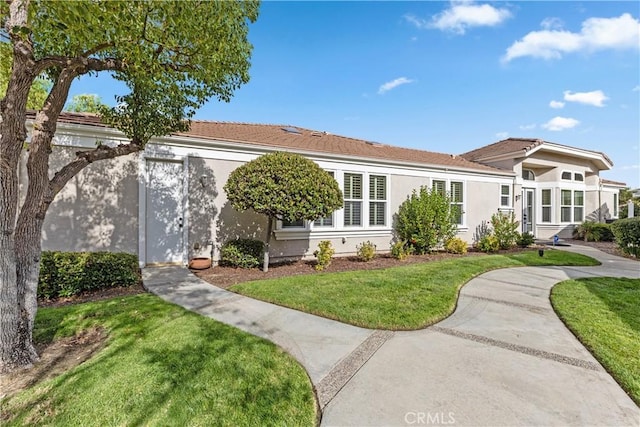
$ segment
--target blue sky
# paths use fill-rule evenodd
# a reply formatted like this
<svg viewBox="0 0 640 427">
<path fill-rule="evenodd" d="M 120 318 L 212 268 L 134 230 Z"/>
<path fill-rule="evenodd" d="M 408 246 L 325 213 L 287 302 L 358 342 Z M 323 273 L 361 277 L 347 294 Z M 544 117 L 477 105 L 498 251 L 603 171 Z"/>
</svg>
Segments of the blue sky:
<svg viewBox="0 0 640 427">
<path fill-rule="evenodd" d="M 614 169 L 601 175 L 640 188 L 640 7 L 638 2 L 551 1 L 547 2 L 422 2 L 263 2 L 259 20 L 251 26 L 250 39 L 254 46 L 250 82 L 237 91 L 230 103 L 209 102 L 196 114 L 197 119 L 260 123 L 286 124 L 384 143 L 447 153 L 461 153 L 509 137 L 532 137 L 607 153 L 614 163 Z M 96 93 L 111 104 L 118 87 L 101 78 L 84 78 L 73 85 L 71 94 Z"/>
</svg>

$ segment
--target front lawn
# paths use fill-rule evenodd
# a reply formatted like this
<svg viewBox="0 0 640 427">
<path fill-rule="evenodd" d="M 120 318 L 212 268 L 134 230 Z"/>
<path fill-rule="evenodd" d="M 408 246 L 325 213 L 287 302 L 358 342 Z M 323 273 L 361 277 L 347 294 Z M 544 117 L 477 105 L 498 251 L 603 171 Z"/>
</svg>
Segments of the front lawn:
<svg viewBox="0 0 640 427">
<path fill-rule="evenodd" d="M 568 327 L 602 364 L 635 401 L 640 406 L 640 279 L 610 278 L 589 278 L 562 282 L 552 289 L 551 300 L 555 310 Z"/>
<path fill-rule="evenodd" d="M 266 425 L 314 425 L 316 421 L 315 399 L 310 381 L 303 368 L 290 356 L 271 343 L 163 301 L 149 293 L 103 301 L 39 310 L 35 328 L 35 339 L 39 342 L 50 342 L 55 339 L 74 335 L 83 330 L 97 327 L 104 328 L 108 336 L 105 347 L 84 363 L 50 380 L 41 381 L 21 392 L 1 401 L 1 425 L 94 426 L 138 425 L 211 426 Z"/>
<path fill-rule="evenodd" d="M 375 329 L 406 330 L 422 328 L 437 322 L 451 314 L 455 308 L 458 291 L 462 285 L 475 276 L 493 269 L 522 266 L 575 265 L 599 265 L 595 259 L 578 254 L 559 250 L 546 250 L 543 258 L 535 251 L 528 251 L 511 254 L 465 257 L 377 270 L 322 273 L 243 283 L 229 288 L 241 294 L 354 325 Z"/>
</svg>

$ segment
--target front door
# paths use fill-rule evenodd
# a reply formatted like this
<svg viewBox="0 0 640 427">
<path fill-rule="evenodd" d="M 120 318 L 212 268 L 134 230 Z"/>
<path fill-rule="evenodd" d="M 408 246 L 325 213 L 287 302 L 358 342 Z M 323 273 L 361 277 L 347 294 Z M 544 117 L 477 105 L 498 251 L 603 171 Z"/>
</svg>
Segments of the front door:
<svg viewBox="0 0 640 427">
<path fill-rule="evenodd" d="M 524 233 L 528 232 L 534 234 L 534 226 L 535 222 L 534 213 L 535 209 L 534 198 L 535 193 L 534 189 L 529 189 L 525 188 L 523 191 L 523 201 L 522 224 L 522 232 Z"/>
<path fill-rule="evenodd" d="M 183 166 L 182 162 L 175 162 L 156 160 L 147 160 L 146 213 L 146 264 L 169 263 L 177 264 L 183 262 Z"/>
</svg>

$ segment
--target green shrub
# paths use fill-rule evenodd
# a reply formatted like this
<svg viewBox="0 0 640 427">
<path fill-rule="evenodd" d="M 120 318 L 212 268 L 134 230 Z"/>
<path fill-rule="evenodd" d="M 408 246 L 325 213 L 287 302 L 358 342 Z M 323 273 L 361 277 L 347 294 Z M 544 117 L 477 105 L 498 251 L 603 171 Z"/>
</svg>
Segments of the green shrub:
<svg viewBox="0 0 640 427">
<path fill-rule="evenodd" d="M 318 246 L 318 250 L 314 251 L 314 255 L 317 259 L 317 262 L 315 268 L 318 272 L 328 267 L 331 263 L 332 258 L 335 253 L 335 250 L 332 246 L 331 241 L 325 240 L 320 242 Z"/>
<path fill-rule="evenodd" d="M 140 283 L 140 274 L 137 255 L 125 253 L 97 252 L 68 252 L 42 251 L 40 273 L 37 293 L 39 298 L 47 299 L 77 295 L 83 292 L 122 286 L 126 287 Z"/>
<path fill-rule="evenodd" d="M 413 253 L 413 248 L 406 243 L 408 242 L 402 241 L 398 241 L 391 246 L 391 256 L 396 259 L 400 260 L 404 260 Z"/>
<path fill-rule="evenodd" d="M 220 265 L 227 266 L 245 268 L 254 268 L 259 266 L 264 252 L 264 243 L 260 241 L 251 239 L 236 239 L 225 243 L 221 248 L 220 261 Z"/>
<path fill-rule="evenodd" d="M 370 261 L 374 259 L 376 254 L 376 245 L 369 241 L 366 241 L 356 246 L 357 252 L 357 256 L 359 260 L 366 262 Z"/>
<path fill-rule="evenodd" d="M 499 212 L 492 215 L 491 219 L 491 223 L 493 227 L 493 234 L 498 240 L 500 249 L 508 249 L 516 245 L 517 240 L 519 236 L 518 227 L 519 229 L 519 221 L 516 221 L 514 212 L 505 213 Z"/>
<path fill-rule="evenodd" d="M 601 241 L 614 241 L 614 236 L 610 224 L 602 223 L 591 221 L 585 221 L 573 230 L 573 237 L 577 239 L 582 239 L 585 241 L 592 241 L 596 242 Z"/>
<path fill-rule="evenodd" d="M 463 240 L 457 237 L 455 237 L 448 240 L 445 244 L 445 250 L 450 253 L 459 254 L 465 254 L 467 251 L 467 243 Z"/>
<path fill-rule="evenodd" d="M 414 190 L 410 196 L 400 205 L 394 226 L 398 238 L 407 242 L 416 252 L 421 254 L 429 252 L 446 241 L 455 236 L 457 229 L 455 222 L 458 212 L 450 207 L 451 200 L 448 196 L 432 190 L 427 187 L 423 186 L 418 191 Z"/>
<path fill-rule="evenodd" d="M 535 240 L 534 236 L 533 234 L 529 232 L 524 232 L 526 233 L 521 234 L 517 240 L 517 245 L 523 248 L 529 247 L 530 246 L 534 244 Z"/>
<path fill-rule="evenodd" d="M 640 217 L 632 217 L 634 218 L 619 219 L 611 224 L 611 229 L 615 237 L 615 240 L 619 247 L 624 253 L 638 257 L 640 256 Z"/>
<path fill-rule="evenodd" d="M 498 239 L 495 235 L 489 235 L 481 238 L 481 239 L 477 244 L 477 248 L 482 251 L 487 253 L 499 251 L 500 247 L 500 243 Z"/>
</svg>

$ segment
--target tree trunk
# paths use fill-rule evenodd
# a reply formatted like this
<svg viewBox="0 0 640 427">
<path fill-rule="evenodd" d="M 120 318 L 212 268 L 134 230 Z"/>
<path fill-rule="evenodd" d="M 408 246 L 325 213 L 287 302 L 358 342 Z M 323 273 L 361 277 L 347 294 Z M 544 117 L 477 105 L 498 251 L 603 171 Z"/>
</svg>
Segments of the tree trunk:
<svg viewBox="0 0 640 427">
<path fill-rule="evenodd" d="M 267 234 L 264 250 L 263 261 L 263 272 L 268 272 L 269 264 L 269 253 L 272 230 L 273 219 L 270 217 L 268 217 Z"/>
</svg>

